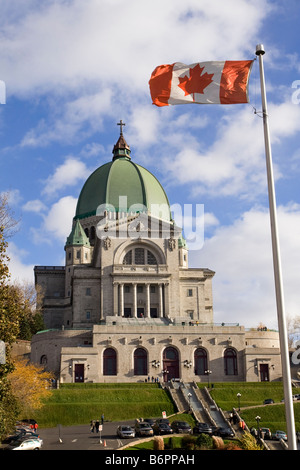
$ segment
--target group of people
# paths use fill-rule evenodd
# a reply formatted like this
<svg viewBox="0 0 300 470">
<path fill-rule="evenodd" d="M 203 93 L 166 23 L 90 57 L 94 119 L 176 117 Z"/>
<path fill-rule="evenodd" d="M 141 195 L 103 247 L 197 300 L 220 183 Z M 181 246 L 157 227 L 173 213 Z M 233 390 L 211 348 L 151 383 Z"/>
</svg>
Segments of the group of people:
<svg viewBox="0 0 300 470">
<path fill-rule="evenodd" d="M 102 414 L 101 419 L 102 420 L 96 419 L 98 420 L 91 420 L 90 425 L 90 431 L 94 433 L 94 432 L 98 433 L 99 432 L 100 424 L 103 425 L 104 421 L 104 414 Z"/>
</svg>

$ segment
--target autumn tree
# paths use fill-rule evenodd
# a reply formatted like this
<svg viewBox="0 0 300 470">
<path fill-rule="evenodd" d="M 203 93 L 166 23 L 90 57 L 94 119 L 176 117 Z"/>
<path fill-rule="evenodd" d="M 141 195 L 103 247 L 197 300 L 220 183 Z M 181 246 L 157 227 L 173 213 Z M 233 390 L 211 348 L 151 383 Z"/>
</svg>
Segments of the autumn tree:
<svg viewBox="0 0 300 470">
<path fill-rule="evenodd" d="M 50 384 L 53 378 L 53 374 L 44 371 L 42 367 L 38 365 L 30 363 L 24 359 L 17 359 L 15 362 L 15 367 L 13 372 L 9 375 L 9 379 L 14 396 L 17 398 L 20 404 L 20 408 L 21 412 L 30 412 L 40 408 L 43 406 L 42 400 L 46 398 L 51 394 Z"/>
<path fill-rule="evenodd" d="M 6 253 L 7 244 L 3 236 L 4 227 L 0 227 L 0 340 L 5 343 L 5 362 L 0 364 L 0 438 L 4 436 L 11 428 L 15 421 L 18 411 L 17 401 L 12 393 L 10 383 L 8 380 L 8 375 L 13 369 L 13 362 L 11 356 L 11 349 L 12 345 L 17 339 L 19 332 L 19 325 L 20 311 L 18 303 L 9 286 L 9 272 L 8 265 L 9 259 Z"/>
</svg>

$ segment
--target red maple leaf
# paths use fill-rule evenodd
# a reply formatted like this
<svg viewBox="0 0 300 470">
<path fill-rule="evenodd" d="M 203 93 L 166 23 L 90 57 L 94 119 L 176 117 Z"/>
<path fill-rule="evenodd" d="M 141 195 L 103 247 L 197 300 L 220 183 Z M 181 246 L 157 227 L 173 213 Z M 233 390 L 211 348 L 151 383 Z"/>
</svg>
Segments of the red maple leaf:
<svg viewBox="0 0 300 470">
<path fill-rule="evenodd" d="M 206 71 L 202 76 L 202 73 L 205 67 L 201 67 L 198 63 L 194 68 L 189 68 L 190 76 L 179 77 L 180 84 L 178 86 L 185 92 L 185 96 L 196 93 L 204 94 L 204 89 L 213 81 L 212 78 L 214 74 L 208 74 Z M 194 95 L 193 100 L 194 102 Z"/>
</svg>

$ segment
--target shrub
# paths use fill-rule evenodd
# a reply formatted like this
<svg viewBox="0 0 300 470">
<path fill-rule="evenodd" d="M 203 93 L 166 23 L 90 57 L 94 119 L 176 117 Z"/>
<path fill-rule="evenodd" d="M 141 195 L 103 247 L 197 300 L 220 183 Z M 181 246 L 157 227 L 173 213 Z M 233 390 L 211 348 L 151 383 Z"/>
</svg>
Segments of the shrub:
<svg viewBox="0 0 300 470">
<path fill-rule="evenodd" d="M 155 436 L 153 442 L 153 450 L 164 450 L 164 441 L 162 437 L 160 436 Z"/>
</svg>

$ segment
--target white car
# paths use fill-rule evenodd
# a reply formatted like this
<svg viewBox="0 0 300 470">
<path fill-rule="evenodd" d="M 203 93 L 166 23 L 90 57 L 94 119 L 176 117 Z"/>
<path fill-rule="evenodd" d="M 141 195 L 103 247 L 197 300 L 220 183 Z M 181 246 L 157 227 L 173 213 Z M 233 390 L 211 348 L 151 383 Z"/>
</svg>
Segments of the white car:
<svg viewBox="0 0 300 470">
<path fill-rule="evenodd" d="M 122 425 L 117 428 L 117 435 L 122 438 L 134 438 L 135 436 L 135 432 L 131 426 L 126 425 Z"/>
<path fill-rule="evenodd" d="M 26 439 L 21 439 L 13 442 L 6 448 L 9 450 L 41 450 L 43 443 L 42 439 L 38 438 L 24 438 Z"/>
</svg>

